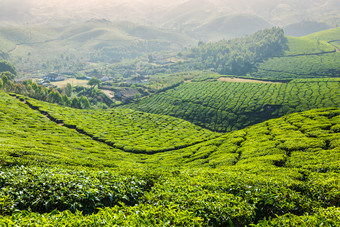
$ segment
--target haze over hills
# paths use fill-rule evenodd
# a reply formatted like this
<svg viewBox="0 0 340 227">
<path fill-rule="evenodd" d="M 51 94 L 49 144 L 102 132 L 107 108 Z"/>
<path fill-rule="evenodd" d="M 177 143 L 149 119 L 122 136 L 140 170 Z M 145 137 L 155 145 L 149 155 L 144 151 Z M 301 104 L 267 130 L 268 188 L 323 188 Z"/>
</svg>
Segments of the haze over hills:
<svg viewBox="0 0 340 227">
<path fill-rule="evenodd" d="M 30 24 L 45 23 L 55 23 L 64 24 L 85 21 L 92 18 L 107 19 L 113 21 L 117 21 L 126 20 L 145 25 L 154 26 L 166 29 L 172 29 L 192 35 L 202 40 L 210 40 L 211 36 L 203 36 L 208 32 L 214 30 L 218 37 L 225 38 L 229 38 L 252 33 L 260 29 L 273 26 L 285 26 L 306 21 L 321 23 L 325 23 L 327 26 L 334 27 L 340 24 L 340 3 L 336 0 L 320 1 L 322 0 L 300 1 L 292 0 L 288 1 L 272 0 L 258 0 L 254 1 L 242 0 L 229 0 L 225 1 L 219 0 L 177 0 L 169 2 L 165 1 L 144 0 L 114 1 L 94 0 L 82 1 L 78 0 L 72 1 L 59 1 L 53 0 L 49 1 L 35 0 L 1 0 L 0 19 L 2 23 Z"/>
</svg>

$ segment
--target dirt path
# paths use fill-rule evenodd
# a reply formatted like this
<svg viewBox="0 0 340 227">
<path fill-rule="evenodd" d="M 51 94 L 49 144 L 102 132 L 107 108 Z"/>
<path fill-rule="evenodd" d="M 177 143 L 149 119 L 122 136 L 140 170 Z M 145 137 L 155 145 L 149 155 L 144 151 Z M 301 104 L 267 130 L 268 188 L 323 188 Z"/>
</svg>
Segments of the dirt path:
<svg viewBox="0 0 340 227">
<path fill-rule="evenodd" d="M 13 48 L 13 49 L 8 51 L 8 53 L 14 52 L 15 51 L 19 48 L 19 44 L 16 44 L 15 48 Z"/>
<path fill-rule="evenodd" d="M 337 46 L 331 43 L 335 42 L 339 42 L 340 40 L 331 40 L 333 41 L 329 41 L 327 42 L 335 48 L 335 52 L 338 53 L 339 53 L 339 50 Z"/>
<path fill-rule="evenodd" d="M 103 91 L 105 95 L 106 95 L 110 98 L 113 98 L 114 96 L 114 92 L 109 90 L 103 90 L 101 88 L 101 91 Z"/>
<path fill-rule="evenodd" d="M 278 84 L 282 84 L 279 82 L 264 81 L 258 80 L 245 79 L 237 78 L 232 78 L 222 77 L 217 80 L 218 81 L 233 82 L 243 82 L 258 83 L 265 83 Z"/>
</svg>

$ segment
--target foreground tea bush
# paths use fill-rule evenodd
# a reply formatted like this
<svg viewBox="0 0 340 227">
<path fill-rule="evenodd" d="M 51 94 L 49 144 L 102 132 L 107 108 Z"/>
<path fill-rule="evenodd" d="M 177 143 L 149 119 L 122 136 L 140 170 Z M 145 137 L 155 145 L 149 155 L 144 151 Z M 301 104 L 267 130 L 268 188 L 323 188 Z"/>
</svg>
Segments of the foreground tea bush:
<svg viewBox="0 0 340 227">
<path fill-rule="evenodd" d="M 279 221 L 274 218 L 278 216 L 293 217 L 298 220 L 305 215 L 317 219 L 324 215 L 328 217 L 326 223 L 339 223 L 336 206 L 338 202 L 326 205 L 323 199 L 306 192 L 309 190 L 316 194 L 321 192 L 307 180 L 306 182 L 286 177 L 287 173 L 283 173 L 276 178 L 269 178 L 262 174 L 255 174 L 252 170 L 248 173 L 241 168 L 225 170 L 197 169 L 186 170 L 174 169 L 162 169 L 142 171 L 130 171 L 126 174 L 122 171 L 116 170 L 107 172 L 74 170 L 48 169 L 32 168 L 36 175 L 37 183 L 32 185 L 43 184 L 39 178 L 42 174 L 46 186 L 40 186 L 33 191 L 33 187 L 26 179 L 35 175 L 26 168 L 22 167 L 17 169 L 8 169 L 2 172 L 2 175 L 12 173 L 12 177 L 19 180 L 9 181 L 14 183 L 23 182 L 17 186 L 13 185 L 11 191 L 3 190 L 1 198 L 13 201 L 1 202 L 2 214 L 0 223 L 21 225 L 28 224 L 54 224 L 81 225 L 109 225 L 113 224 L 137 226 L 142 225 L 192 225 L 196 224 L 206 226 L 248 225 L 252 223 L 266 223 L 266 220 L 272 220 L 269 224 L 273 225 Z M 70 206 L 69 211 L 59 212 L 51 207 L 49 213 L 44 213 L 44 205 L 55 196 L 60 196 L 65 200 L 55 200 L 50 206 L 61 204 Z M 329 186 L 328 190 L 334 194 L 340 190 L 338 185 Z M 29 211 L 17 211 L 23 203 L 30 205 Z M 26 185 L 26 197 L 19 193 L 22 185 Z M 318 212 L 328 206 L 327 215 Z M 39 203 L 43 210 L 36 210 Z M 76 209 L 72 210 L 72 204 L 77 204 Z M 40 196 L 44 192 L 50 196 Z M 59 184 L 64 186 L 58 189 Z M 57 178 L 61 181 L 55 183 Z M 340 179 L 334 175 L 334 179 Z M 327 177 L 329 181 L 332 177 Z M 297 170 L 294 174 L 298 175 Z M 110 201 L 109 196 L 113 197 Z"/>
<path fill-rule="evenodd" d="M 291 114 L 277 119 L 273 119 L 241 130 L 228 133 L 185 147 L 153 154 L 135 154 L 115 149 L 100 141 L 87 135 L 82 131 L 70 128 L 57 121 L 56 117 L 71 121 L 68 117 L 71 111 L 67 110 L 56 111 L 61 107 L 40 103 L 40 107 L 46 110 L 35 110 L 16 98 L 0 92 L 0 120 L 1 124 L 0 135 L 0 226 L 46 226 L 51 225 L 82 226 L 109 226 L 113 225 L 126 226 L 225 226 L 264 225 L 270 226 L 287 225 L 328 225 L 339 226 L 340 176 L 340 152 L 339 148 L 340 112 L 339 108 L 326 108 Z M 95 123 L 99 134 L 105 135 L 105 126 L 99 129 L 99 120 L 84 110 L 79 112 L 80 118 L 88 118 Z M 54 119 L 47 115 L 47 109 L 54 115 Z"/>
<path fill-rule="evenodd" d="M 10 213 L 16 210 L 25 210 L 29 209 L 35 212 L 45 213 L 50 212 L 56 209 L 61 211 L 66 210 L 70 210 L 74 212 L 78 210 L 88 213 L 96 212 L 99 207 L 112 207 L 121 203 L 132 205 L 138 204 L 137 201 L 150 186 L 148 181 L 134 176 L 126 176 L 105 172 L 95 172 L 71 170 L 53 169 L 45 169 L 34 167 L 27 168 L 25 167 L 14 167 L 7 169 L 0 169 L 0 183 L 1 191 L 0 196 L 4 199 L 2 203 L 2 214 Z"/>
</svg>

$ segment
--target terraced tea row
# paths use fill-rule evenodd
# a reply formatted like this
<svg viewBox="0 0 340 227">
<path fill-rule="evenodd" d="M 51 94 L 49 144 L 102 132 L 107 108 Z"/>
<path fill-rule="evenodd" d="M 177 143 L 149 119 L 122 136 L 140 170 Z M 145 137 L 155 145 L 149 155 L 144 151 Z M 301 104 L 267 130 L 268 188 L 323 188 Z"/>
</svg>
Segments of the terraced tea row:
<svg viewBox="0 0 340 227">
<path fill-rule="evenodd" d="M 193 223 L 206 226 L 217 225 L 243 225 L 267 223 L 274 225 L 283 221 L 295 224 L 300 223 L 302 218 L 307 218 L 303 223 L 311 225 L 319 223 L 338 226 L 339 196 L 340 147 L 340 109 L 333 108 L 298 113 L 265 122 L 188 148 L 148 156 L 150 162 L 136 170 L 122 167 L 105 171 L 86 168 L 70 170 L 60 168 L 16 167 L 0 170 L 1 197 L 4 205 L 1 212 L 0 224 L 15 223 L 19 225 L 34 223 L 39 225 L 48 224 L 93 225 L 108 224 L 131 225 L 159 225 L 166 223 L 180 225 L 189 225 Z M 29 205 L 33 211 L 12 212 L 17 208 L 26 209 Z M 45 213 L 56 208 L 67 211 Z M 97 208 L 101 208 L 98 213 L 93 211 Z M 70 213 L 76 209 L 83 211 Z"/>
<path fill-rule="evenodd" d="M 82 110 L 58 106 L 54 104 L 50 104 L 31 99 L 26 100 L 33 108 L 38 109 L 43 113 L 48 114 L 56 123 L 61 123 L 70 128 L 74 128 L 79 132 L 88 135 L 96 140 L 106 143 L 115 148 L 134 153 L 157 153 L 181 148 L 214 138 L 219 135 L 208 130 L 202 128 L 184 120 L 172 117 L 139 112 L 137 111 L 122 109 L 98 110 Z"/>
<path fill-rule="evenodd" d="M 233 83 L 220 81 L 206 82 L 195 82 L 183 84 L 178 87 L 142 100 L 139 102 L 123 106 L 123 108 L 130 108 L 146 112 L 173 116 L 187 120 L 197 125 L 217 131 L 230 131 L 239 129 L 273 118 L 282 116 L 291 113 L 303 111 L 316 108 L 331 107 L 340 107 L 340 79 L 316 79 L 314 80 L 295 80 L 289 83 L 279 84 L 249 83 Z"/>
<path fill-rule="evenodd" d="M 339 46 L 338 44 L 340 35 L 340 29 L 336 28 L 316 33 L 303 37 L 298 38 L 292 37 L 288 37 L 288 50 L 286 50 L 284 56 L 279 56 L 265 60 L 265 61 L 256 64 L 256 70 L 250 73 L 250 76 L 258 78 L 263 78 L 275 80 L 286 80 L 298 78 L 313 78 L 338 77 L 340 70 L 339 61 L 340 63 L 340 56 L 338 52 Z"/>
<path fill-rule="evenodd" d="M 89 137 L 81 134 L 76 131 L 61 126 L 53 122 L 38 112 L 33 110 L 18 100 L 4 93 L 0 92 L 0 120 L 1 124 L 0 133 L 0 159 L 1 165 L 28 165 L 32 164 L 45 165 L 64 165 L 75 166 L 79 165 L 86 166 L 113 167 L 119 164 L 130 166 L 135 162 L 134 158 L 129 154 L 95 141 Z"/>
<path fill-rule="evenodd" d="M 328 41 L 322 40 L 311 39 L 304 37 L 298 37 L 300 38 L 294 37 L 287 37 L 288 41 L 287 46 L 288 44 L 288 47 L 284 55 L 286 57 L 290 56 L 303 55 L 309 55 L 325 53 L 334 52 L 334 47 L 327 42 Z"/>
<path fill-rule="evenodd" d="M 274 225 L 284 220 L 294 224 L 299 223 L 302 218 L 309 218 L 304 222 L 312 225 L 318 223 L 338 225 L 339 199 L 340 143 L 340 110 L 335 108 L 309 111 L 295 114 L 272 120 L 237 131 L 189 147 L 151 155 L 131 154 L 111 148 L 71 129 L 61 126 L 14 98 L 1 92 L 0 106 L 1 130 L 0 151 L 1 155 L 0 178 L 0 225 L 58 225 L 62 224 L 75 226 L 90 225 L 164 225 L 189 225 L 193 223 L 204 226 L 219 225 L 246 225 L 267 222 Z M 41 108 L 63 108 L 35 101 Z"/>
<path fill-rule="evenodd" d="M 272 171 L 271 177 L 275 178 L 275 171 L 288 171 L 287 173 L 293 169 L 303 170 L 309 172 L 340 172 L 340 109 L 330 108 L 297 113 L 276 119 L 271 120 L 234 132 L 228 133 L 216 139 L 180 150 L 175 153 L 168 153 L 163 159 L 174 160 L 171 162 L 179 162 L 178 166 L 202 166 L 227 169 L 248 171 L 259 168 L 269 168 L 265 171 L 267 175 Z"/>
<path fill-rule="evenodd" d="M 258 64 L 256 72 L 251 73 L 251 76 L 258 78 L 284 79 L 299 78 L 317 78 L 338 77 L 340 70 L 339 61 L 340 63 L 340 54 L 335 52 L 333 53 L 320 54 L 308 55 L 303 55 L 287 57 L 282 57 L 272 58 L 262 63 Z"/>
</svg>

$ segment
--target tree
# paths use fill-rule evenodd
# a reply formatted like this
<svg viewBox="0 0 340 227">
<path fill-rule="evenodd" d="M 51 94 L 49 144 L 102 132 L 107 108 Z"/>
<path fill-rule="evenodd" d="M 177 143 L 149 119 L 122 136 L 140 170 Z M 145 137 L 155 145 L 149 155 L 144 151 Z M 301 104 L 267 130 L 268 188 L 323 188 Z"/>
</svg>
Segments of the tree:
<svg viewBox="0 0 340 227">
<path fill-rule="evenodd" d="M 14 80 L 15 76 L 14 74 L 9 71 L 3 71 L 5 72 L 1 72 L 0 75 L 1 76 L 5 76 L 3 75 L 7 76 L 8 79 L 12 81 Z"/>
<path fill-rule="evenodd" d="M 7 71 L 14 75 L 14 77 L 17 76 L 17 72 L 14 66 L 8 62 L 6 61 L 0 61 L 0 73 L 3 72 L 7 72 Z M 11 79 L 10 77 L 9 79 Z"/>
<path fill-rule="evenodd" d="M 99 89 L 99 87 L 101 82 L 98 78 L 94 77 L 92 77 L 87 84 L 91 86 L 91 88 L 95 88 L 93 87 L 98 86 Z"/>
<path fill-rule="evenodd" d="M 80 109 L 81 107 L 79 101 L 77 97 L 74 97 L 71 102 L 71 107 Z"/>
<path fill-rule="evenodd" d="M 8 83 L 8 77 L 5 75 L 0 75 L 2 79 L 3 83 L 3 87 L 4 86 Z"/>
<path fill-rule="evenodd" d="M 69 98 L 71 96 L 72 92 L 72 85 L 69 83 L 68 82 L 65 88 L 65 93 Z"/>
<path fill-rule="evenodd" d="M 82 109 L 89 109 L 90 107 L 90 103 L 88 99 L 82 95 L 79 100 L 80 105 Z"/>
<path fill-rule="evenodd" d="M 3 86 L 3 82 L 1 78 L 0 79 L 0 90 Z"/>
<path fill-rule="evenodd" d="M 71 102 L 67 96 L 65 95 L 63 95 L 62 98 L 62 103 L 66 106 L 71 106 Z"/>
</svg>

